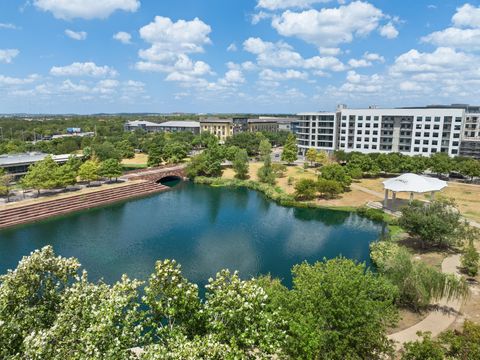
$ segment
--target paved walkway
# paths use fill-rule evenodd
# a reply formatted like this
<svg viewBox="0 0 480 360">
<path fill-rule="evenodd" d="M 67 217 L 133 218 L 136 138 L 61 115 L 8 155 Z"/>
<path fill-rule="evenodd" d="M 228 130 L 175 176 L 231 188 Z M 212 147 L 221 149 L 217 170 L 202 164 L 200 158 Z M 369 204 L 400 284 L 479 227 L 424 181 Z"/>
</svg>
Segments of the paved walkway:
<svg viewBox="0 0 480 360">
<path fill-rule="evenodd" d="M 369 194 L 382 199 L 384 198 L 384 194 L 381 193 L 367 188 L 354 183 L 352 183 L 351 186 L 353 188 Z"/>
<path fill-rule="evenodd" d="M 459 314 L 461 306 L 461 301 L 457 300 L 448 300 L 444 298 L 438 302 L 438 309 L 433 311 L 424 319 L 418 323 L 408 328 L 396 333 L 389 335 L 389 338 L 396 342 L 397 349 L 402 348 L 404 343 L 417 340 L 419 338 L 417 334 L 418 331 L 427 332 L 431 332 L 433 337 L 437 336 L 444 331 L 455 321 Z M 460 265 L 460 255 L 456 254 L 446 258 L 442 263 L 442 272 L 460 276 L 458 269 Z"/>
</svg>

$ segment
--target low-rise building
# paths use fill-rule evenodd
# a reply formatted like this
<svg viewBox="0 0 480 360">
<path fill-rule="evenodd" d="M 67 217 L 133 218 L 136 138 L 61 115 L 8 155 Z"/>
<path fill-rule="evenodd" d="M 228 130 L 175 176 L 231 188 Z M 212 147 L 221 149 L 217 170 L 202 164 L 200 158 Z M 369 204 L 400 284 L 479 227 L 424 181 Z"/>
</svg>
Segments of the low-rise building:
<svg viewBox="0 0 480 360">
<path fill-rule="evenodd" d="M 157 123 L 141 120 L 137 120 L 135 121 L 131 121 L 126 123 L 124 127 L 125 131 L 134 131 L 138 129 L 141 129 L 147 132 L 183 132 L 188 131 L 197 134 L 200 132 L 200 123 L 196 121 L 172 121 Z"/>
<path fill-rule="evenodd" d="M 200 119 L 200 132 L 205 132 L 210 133 L 214 135 L 221 141 L 225 141 L 226 139 L 234 134 L 234 126 L 238 128 L 239 127 L 245 127 L 245 129 L 247 125 L 247 121 L 243 125 L 243 121 L 238 123 L 238 120 L 235 126 L 232 118 L 223 119 L 213 118 Z"/>
<path fill-rule="evenodd" d="M 45 159 L 49 155 L 44 153 L 36 152 L 32 152 L 30 153 L 10 154 L 0 155 L 0 168 L 4 169 L 7 173 L 16 175 L 17 176 L 24 175 L 28 171 L 28 167 L 33 164 L 40 161 Z M 60 164 L 64 164 L 72 154 L 63 154 L 61 155 L 50 155 L 54 161 Z M 82 155 L 74 155 L 72 156 L 82 157 Z"/>
<path fill-rule="evenodd" d="M 278 120 L 274 118 L 257 118 L 259 119 L 251 118 L 253 119 L 248 119 L 248 131 L 251 132 L 278 132 L 279 127 L 278 124 Z"/>
</svg>

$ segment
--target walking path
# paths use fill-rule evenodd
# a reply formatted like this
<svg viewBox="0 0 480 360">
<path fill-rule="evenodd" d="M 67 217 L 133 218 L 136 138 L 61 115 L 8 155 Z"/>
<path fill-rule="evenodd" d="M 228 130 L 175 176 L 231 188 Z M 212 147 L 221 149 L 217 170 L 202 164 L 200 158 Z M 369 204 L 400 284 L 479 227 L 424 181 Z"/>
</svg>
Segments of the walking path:
<svg viewBox="0 0 480 360">
<path fill-rule="evenodd" d="M 384 194 L 381 193 L 367 188 L 354 183 L 352 183 L 351 186 L 353 188 L 369 194 L 379 198 L 382 199 L 384 198 Z"/>
<path fill-rule="evenodd" d="M 457 300 L 452 300 L 448 301 L 445 297 L 438 302 L 438 305 L 437 309 L 433 311 L 424 319 L 418 323 L 408 328 L 396 333 L 389 335 L 389 339 L 394 340 L 396 343 L 397 349 L 401 349 L 404 343 L 420 339 L 416 332 L 430 332 L 434 338 L 435 337 L 448 328 L 456 319 L 460 312 L 461 305 L 461 301 Z M 460 265 L 460 255 L 456 254 L 446 258 L 442 263 L 442 272 L 444 273 L 460 275 L 458 269 Z"/>
</svg>

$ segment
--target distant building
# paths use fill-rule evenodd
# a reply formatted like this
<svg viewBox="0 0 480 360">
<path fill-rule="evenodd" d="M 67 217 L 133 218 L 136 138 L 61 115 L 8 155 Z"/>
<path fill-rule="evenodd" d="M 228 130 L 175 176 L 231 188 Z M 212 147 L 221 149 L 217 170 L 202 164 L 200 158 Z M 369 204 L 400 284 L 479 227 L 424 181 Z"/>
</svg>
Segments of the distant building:
<svg viewBox="0 0 480 360">
<path fill-rule="evenodd" d="M 295 134 L 298 132 L 299 120 L 298 118 L 274 118 L 277 120 L 278 126 L 278 130 L 281 131 L 286 131 L 291 132 Z"/>
<path fill-rule="evenodd" d="M 17 175 L 24 175 L 28 170 L 29 166 L 46 158 L 48 154 L 37 152 L 32 152 L 30 153 L 10 154 L 0 155 L 0 168 L 5 169 L 7 173 Z M 64 164 L 72 154 L 63 154 L 61 155 L 50 155 L 54 161 L 60 164 Z M 74 156 L 80 157 L 83 155 L 75 155 Z"/>
<path fill-rule="evenodd" d="M 234 119 L 230 118 L 228 119 L 209 118 L 205 119 L 200 119 L 200 131 L 210 133 L 216 136 L 219 140 L 224 141 L 229 137 L 234 134 Z M 235 127 L 243 129 L 238 132 L 246 131 L 247 127 L 247 121 L 242 119 L 236 119 Z"/>
<path fill-rule="evenodd" d="M 238 133 L 247 132 L 278 132 L 278 124 L 276 118 L 260 118 L 256 119 L 242 118 L 229 118 L 225 119 L 213 118 L 200 119 L 200 128 L 201 132 L 208 132 L 218 137 L 221 141 L 225 141 L 229 137 Z"/>
<path fill-rule="evenodd" d="M 44 140 L 57 139 L 61 138 L 80 137 L 92 137 L 96 134 L 93 132 L 70 132 L 72 133 L 62 134 L 52 135 L 52 136 L 48 138 L 44 138 Z"/>
<path fill-rule="evenodd" d="M 462 139 L 460 145 L 460 156 L 474 157 L 475 158 L 480 159 L 480 106 L 467 106 L 466 109 L 465 120 L 463 126 L 462 135 Z"/>
<path fill-rule="evenodd" d="M 134 131 L 138 129 L 141 129 L 147 132 L 179 132 L 188 131 L 197 134 L 200 132 L 200 123 L 195 121 L 170 121 L 161 123 L 157 123 L 141 120 L 127 122 L 124 126 L 125 131 Z"/>
</svg>

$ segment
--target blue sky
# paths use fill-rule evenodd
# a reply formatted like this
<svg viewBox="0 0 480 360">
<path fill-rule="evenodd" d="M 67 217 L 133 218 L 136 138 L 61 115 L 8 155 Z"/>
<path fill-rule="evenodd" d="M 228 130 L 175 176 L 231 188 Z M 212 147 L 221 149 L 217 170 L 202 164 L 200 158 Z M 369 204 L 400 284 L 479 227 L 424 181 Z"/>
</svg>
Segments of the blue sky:
<svg viewBox="0 0 480 360">
<path fill-rule="evenodd" d="M 425 0 L 372 0 L 368 1 L 328 0 L 8 0 L 0 0 L 0 113 L 22 112 L 35 113 L 158 112 L 230 112 L 285 113 L 334 109 L 337 103 L 345 103 L 352 107 L 424 105 L 434 103 L 480 103 L 480 1 Z"/>
</svg>

